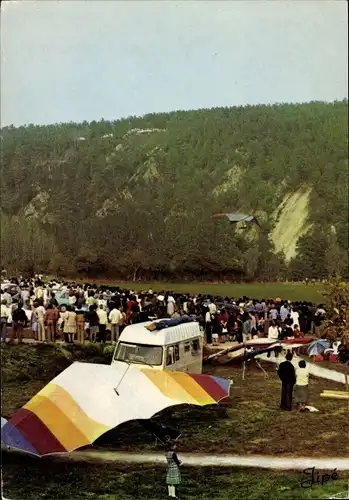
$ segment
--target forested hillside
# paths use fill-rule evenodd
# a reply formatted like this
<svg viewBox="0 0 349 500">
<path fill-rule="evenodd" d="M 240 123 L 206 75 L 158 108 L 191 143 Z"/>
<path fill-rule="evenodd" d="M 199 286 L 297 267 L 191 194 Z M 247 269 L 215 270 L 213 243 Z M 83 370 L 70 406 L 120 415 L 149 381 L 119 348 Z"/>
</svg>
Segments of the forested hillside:
<svg viewBox="0 0 349 500">
<path fill-rule="evenodd" d="M 347 143 L 348 101 L 327 104 L 318 102 L 299 105 L 252 106 L 146 115 L 142 118 L 133 117 L 113 122 L 106 121 L 2 128 L 1 197 L 1 255 L 3 267 L 24 272 L 35 269 L 65 275 L 107 276 L 116 278 L 173 279 L 271 279 L 288 274 L 292 278 L 321 278 L 348 268 L 348 148 Z M 262 227 L 231 225 L 228 221 L 211 219 L 217 211 L 238 212 L 256 215 Z"/>
</svg>

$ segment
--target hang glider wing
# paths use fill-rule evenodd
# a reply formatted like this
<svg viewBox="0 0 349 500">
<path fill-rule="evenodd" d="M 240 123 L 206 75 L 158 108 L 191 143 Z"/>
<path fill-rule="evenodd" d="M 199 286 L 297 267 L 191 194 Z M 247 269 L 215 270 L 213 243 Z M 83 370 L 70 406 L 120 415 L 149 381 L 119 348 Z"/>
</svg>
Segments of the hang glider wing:
<svg viewBox="0 0 349 500">
<path fill-rule="evenodd" d="M 237 213 L 218 213 L 213 215 L 214 218 L 225 218 L 229 220 L 229 222 L 234 223 L 238 223 L 242 222 L 247 223 L 254 223 L 261 227 L 256 217 L 252 215 L 249 215 Z"/>
<path fill-rule="evenodd" d="M 188 404 L 201 406 L 214 404 L 229 396 L 231 381 L 207 375 L 191 374 L 180 372 L 161 371 L 150 368 L 143 369 L 121 362 L 113 366 L 75 362 L 54 379 L 7 421 L 3 418 L 1 432 L 3 445 L 38 456 L 69 452 L 92 443 L 104 433 L 130 420 L 149 419 L 155 414 L 168 407 L 181 404 Z"/>
</svg>

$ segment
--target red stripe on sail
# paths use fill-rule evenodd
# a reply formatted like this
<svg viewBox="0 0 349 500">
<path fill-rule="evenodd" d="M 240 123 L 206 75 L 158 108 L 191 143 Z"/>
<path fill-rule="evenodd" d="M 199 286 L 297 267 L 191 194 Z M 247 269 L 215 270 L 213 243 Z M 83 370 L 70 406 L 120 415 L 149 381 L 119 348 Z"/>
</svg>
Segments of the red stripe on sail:
<svg viewBox="0 0 349 500">
<path fill-rule="evenodd" d="M 21 408 L 18 412 L 17 411 L 9 421 L 9 424 L 16 427 L 20 432 L 37 451 L 41 455 L 53 453 L 63 453 L 67 451 L 63 446 L 40 419 L 35 414 L 29 410 Z"/>
<path fill-rule="evenodd" d="M 217 402 L 224 398 L 226 398 L 228 394 L 223 389 L 214 379 L 213 377 L 207 375 L 195 374 L 189 374 L 191 378 L 192 378 Z"/>
</svg>

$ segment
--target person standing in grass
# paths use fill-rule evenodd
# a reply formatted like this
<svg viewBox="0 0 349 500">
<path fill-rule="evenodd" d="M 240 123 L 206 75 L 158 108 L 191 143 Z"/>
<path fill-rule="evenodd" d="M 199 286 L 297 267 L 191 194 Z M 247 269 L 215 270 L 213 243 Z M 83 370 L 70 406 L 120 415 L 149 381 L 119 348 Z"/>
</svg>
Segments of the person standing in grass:
<svg viewBox="0 0 349 500">
<path fill-rule="evenodd" d="M 245 342 L 251 339 L 250 330 L 250 319 L 248 313 L 244 313 L 243 318 L 243 325 L 242 330 L 243 342 Z"/>
<path fill-rule="evenodd" d="M 55 342 L 57 330 L 57 324 L 59 316 L 59 314 L 58 309 L 54 307 L 51 303 L 49 303 L 46 310 L 45 317 L 45 324 L 47 327 L 48 340 L 51 342 Z"/>
<path fill-rule="evenodd" d="M 11 311 L 9 307 L 7 305 L 7 301 L 2 299 L 1 304 L 1 342 L 5 342 L 6 341 L 7 333 L 7 324 Z"/>
<path fill-rule="evenodd" d="M 124 312 L 122 307 L 120 307 L 119 312 L 120 310 L 121 318 L 119 325 L 119 335 L 121 335 L 122 331 L 125 329 L 126 325 L 126 313 Z"/>
<path fill-rule="evenodd" d="M 21 298 L 23 302 L 23 307 L 26 311 L 28 309 L 29 301 L 30 296 L 28 287 L 25 284 L 25 289 L 24 287 L 21 291 Z"/>
<path fill-rule="evenodd" d="M 37 341 L 38 339 L 38 325 L 37 316 L 35 311 L 35 307 L 36 306 L 32 305 L 30 307 L 30 326 L 32 334 L 32 338 Z"/>
<path fill-rule="evenodd" d="M 23 331 L 28 322 L 26 314 L 23 308 L 21 303 L 19 303 L 17 308 L 13 311 L 12 316 L 13 325 L 12 328 L 12 333 L 10 338 L 9 343 L 13 343 L 15 338 L 16 336 L 17 338 L 18 344 L 21 344 L 23 341 L 22 337 Z"/>
<path fill-rule="evenodd" d="M 110 326 L 111 330 L 111 340 L 112 344 L 114 344 L 118 341 L 119 335 L 119 327 L 120 323 L 123 318 L 122 314 L 121 314 L 120 310 L 115 307 L 111 310 L 111 311 L 109 315 Z"/>
<path fill-rule="evenodd" d="M 97 312 L 99 319 L 99 341 L 105 344 L 106 340 L 106 334 L 107 324 L 108 320 L 106 310 L 105 312 L 104 307 L 101 303 L 97 311 Z"/>
<path fill-rule="evenodd" d="M 94 305 L 95 305 L 96 302 L 94 297 L 94 293 L 92 291 L 88 291 L 87 293 L 86 304 L 90 307 Z"/>
<path fill-rule="evenodd" d="M 292 411 L 292 398 L 293 388 L 296 381 L 295 369 L 292 363 L 293 354 L 291 352 L 287 352 L 286 356 L 286 360 L 280 364 L 277 372 L 279 377 L 282 382 L 282 389 L 280 409 L 288 411 Z"/>
<path fill-rule="evenodd" d="M 92 304 L 89 308 L 88 318 L 90 335 L 89 333 L 90 341 L 92 342 L 96 342 L 98 331 L 99 333 L 99 317 L 97 313 L 97 306 Z"/>
<path fill-rule="evenodd" d="M 85 341 L 85 313 L 81 308 L 81 306 L 78 306 L 78 307 L 75 312 L 76 312 L 76 320 L 77 338 L 77 342 L 82 343 L 86 342 Z"/>
<path fill-rule="evenodd" d="M 66 307 L 66 311 L 62 314 L 63 320 L 63 331 L 66 344 L 67 343 L 73 343 L 74 341 L 74 337 L 76 333 L 76 315 L 75 311 L 72 310 L 72 306 L 71 305 L 67 305 Z"/>
<path fill-rule="evenodd" d="M 210 312 L 208 308 L 205 308 L 204 311 L 205 316 L 204 319 L 204 326 L 206 337 L 206 341 L 208 344 L 212 344 L 212 325 L 211 316 Z"/>
<path fill-rule="evenodd" d="M 38 323 L 38 340 L 43 342 L 47 341 L 46 340 L 45 316 L 46 312 L 44 305 L 43 307 L 43 301 L 42 299 L 38 299 L 37 303 L 38 303 L 37 307 L 35 309 L 36 318 Z"/>
<path fill-rule="evenodd" d="M 176 303 L 174 297 L 170 294 L 167 299 L 167 316 L 171 318 L 175 312 L 176 308 Z"/>
<path fill-rule="evenodd" d="M 299 411 L 306 412 L 306 406 L 308 398 L 309 372 L 305 360 L 300 360 L 296 372 L 295 398 L 296 403 L 298 406 Z"/>
<path fill-rule="evenodd" d="M 176 449 L 176 445 L 173 441 L 168 441 L 166 445 L 165 451 L 165 455 L 167 462 L 167 471 L 166 480 L 168 487 L 168 491 L 169 497 L 177 498 L 176 493 L 176 486 L 181 483 L 181 476 L 179 468 L 181 464 L 179 460 L 175 451 Z"/>
</svg>

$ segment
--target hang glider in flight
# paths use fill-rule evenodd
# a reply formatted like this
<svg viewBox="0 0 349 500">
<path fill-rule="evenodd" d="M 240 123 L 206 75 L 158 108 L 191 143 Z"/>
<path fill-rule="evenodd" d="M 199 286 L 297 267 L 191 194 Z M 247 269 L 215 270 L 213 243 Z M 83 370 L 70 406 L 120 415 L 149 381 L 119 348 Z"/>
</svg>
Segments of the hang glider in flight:
<svg viewBox="0 0 349 500">
<path fill-rule="evenodd" d="M 252 223 L 257 224 L 261 229 L 261 227 L 256 217 L 252 215 L 249 215 L 237 213 L 218 213 L 213 215 L 213 218 L 226 218 L 228 219 L 230 223 L 236 224 L 241 222 L 244 223 Z M 247 228 L 247 226 L 244 227 Z"/>
</svg>

